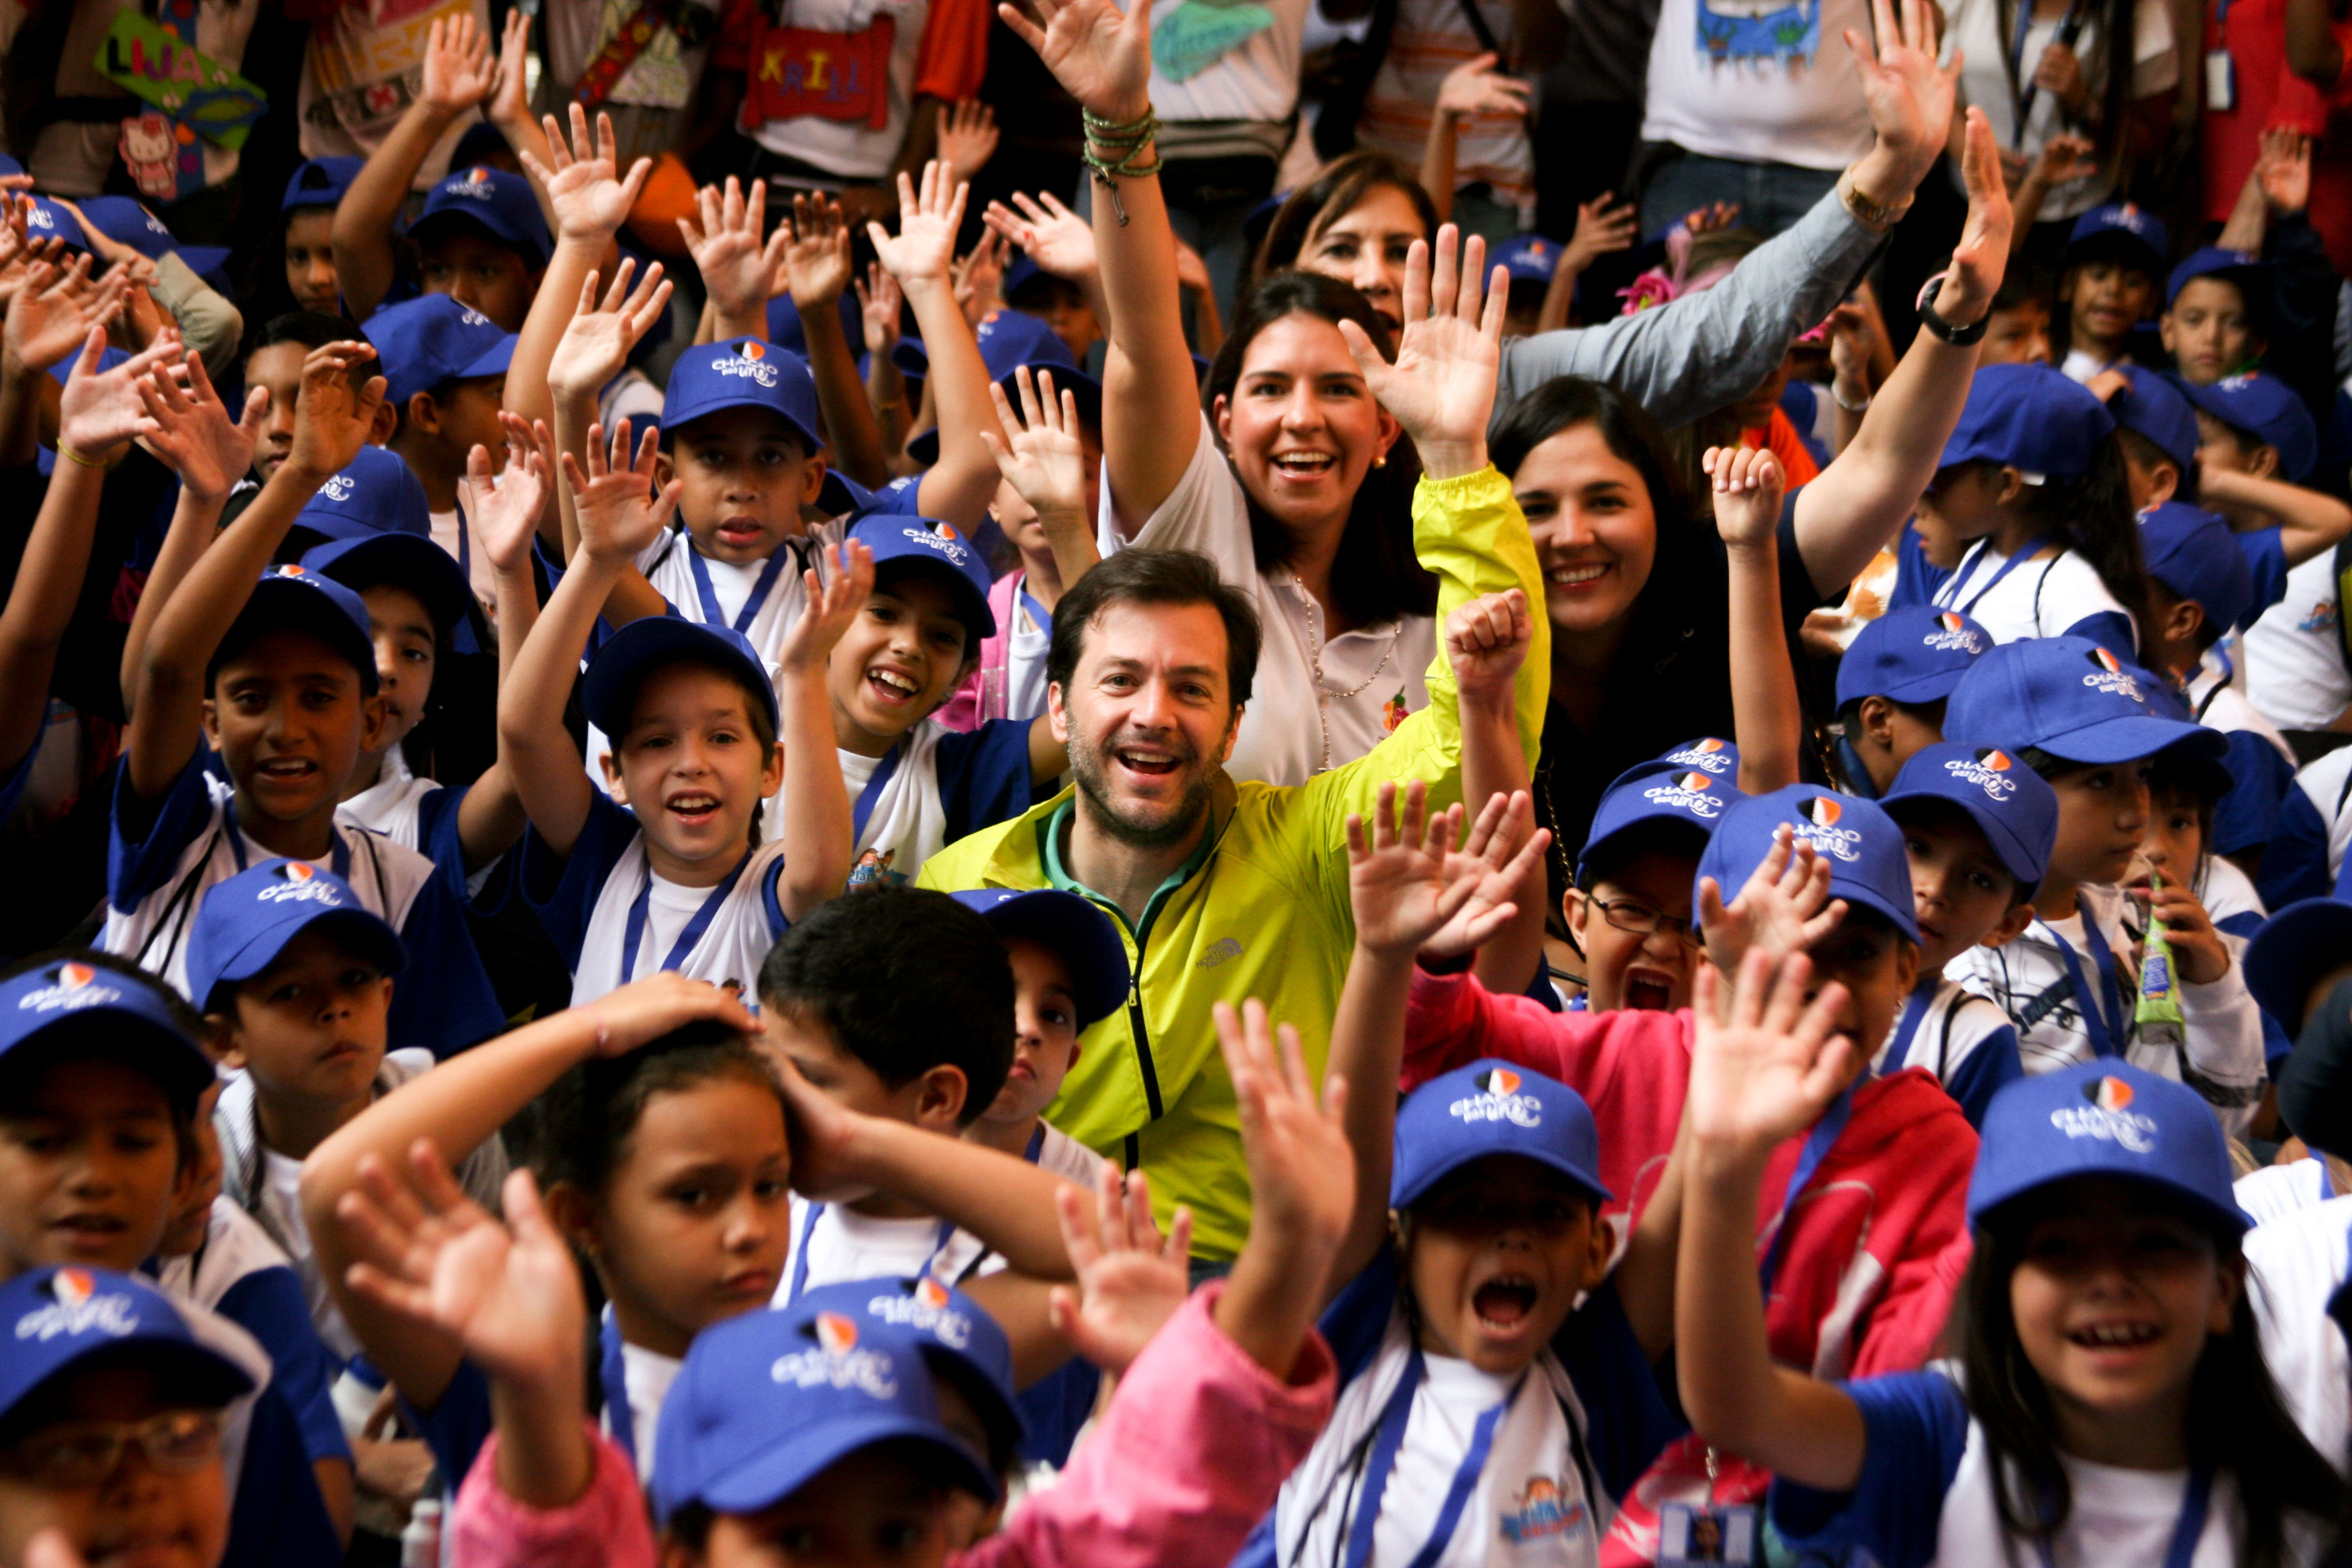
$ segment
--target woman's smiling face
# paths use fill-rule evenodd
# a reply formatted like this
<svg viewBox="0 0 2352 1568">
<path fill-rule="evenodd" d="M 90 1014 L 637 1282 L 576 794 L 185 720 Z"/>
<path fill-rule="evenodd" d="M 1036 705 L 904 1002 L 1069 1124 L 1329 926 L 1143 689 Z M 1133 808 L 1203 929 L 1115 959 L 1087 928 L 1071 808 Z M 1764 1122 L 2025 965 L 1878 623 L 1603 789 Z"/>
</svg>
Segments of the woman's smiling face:
<svg viewBox="0 0 2352 1568">
<path fill-rule="evenodd" d="M 1658 520 L 1642 471 L 1612 449 L 1598 426 L 1588 421 L 1560 429 L 1532 447 L 1512 478 L 1514 491 L 1529 526 L 1545 577 L 1548 615 L 1555 628 L 1571 635 L 1598 633 L 1618 624 L 1629 614 L 1651 574 L 1656 557 Z"/>
<path fill-rule="evenodd" d="M 1345 526 L 1359 489 L 1375 461 L 1383 457 L 1401 433 L 1394 420 L 1380 407 L 1339 328 L 1320 316 L 1296 311 L 1266 324 L 1248 344 L 1233 391 L 1215 400 L 1215 426 L 1244 489 L 1268 513 L 1294 534 Z"/>
<path fill-rule="evenodd" d="M 1392 333 L 1402 325 L 1403 278 L 1410 247 L 1413 241 L 1429 239 L 1420 211 L 1404 191 L 1393 185 L 1378 185 L 1365 192 L 1351 208 L 1312 230 L 1294 265 L 1352 285 L 1363 294 Z"/>
</svg>

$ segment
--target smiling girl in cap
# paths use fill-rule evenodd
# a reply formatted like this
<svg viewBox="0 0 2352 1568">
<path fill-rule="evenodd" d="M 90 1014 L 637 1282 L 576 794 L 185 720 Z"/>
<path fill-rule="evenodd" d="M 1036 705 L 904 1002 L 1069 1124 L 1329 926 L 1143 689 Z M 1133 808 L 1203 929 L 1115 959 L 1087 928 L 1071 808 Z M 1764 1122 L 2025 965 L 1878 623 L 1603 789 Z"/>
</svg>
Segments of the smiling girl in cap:
<svg viewBox="0 0 2352 1568">
<path fill-rule="evenodd" d="M 1768 1503 L 1771 1526 L 1799 1553 L 1870 1560 L 1895 1568 L 2038 1561 L 2131 1565 L 2308 1563 L 2343 1507 L 2344 1483 L 2291 1420 L 2265 1364 L 2240 1247 L 2247 1223 L 2231 1198 L 2230 1153 L 2206 1104 L 2189 1088 L 2117 1062 L 2085 1063 L 2010 1085 L 1991 1105 L 1968 1202 L 1974 1239 L 1956 1321 L 1959 1364 L 1834 1384 L 1776 1359 L 1753 1293 L 1724 1286 L 1750 1264 L 1753 1219 L 1767 1157 L 1790 1130 L 1817 1116 L 1853 1052 L 1849 1039 L 1811 1033 L 1716 1036 L 1699 1045 L 1688 1107 L 1691 1161 L 1676 1305 L 1680 1394 L 1697 1431 L 1713 1443 L 1778 1473 Z"/>
</svg>

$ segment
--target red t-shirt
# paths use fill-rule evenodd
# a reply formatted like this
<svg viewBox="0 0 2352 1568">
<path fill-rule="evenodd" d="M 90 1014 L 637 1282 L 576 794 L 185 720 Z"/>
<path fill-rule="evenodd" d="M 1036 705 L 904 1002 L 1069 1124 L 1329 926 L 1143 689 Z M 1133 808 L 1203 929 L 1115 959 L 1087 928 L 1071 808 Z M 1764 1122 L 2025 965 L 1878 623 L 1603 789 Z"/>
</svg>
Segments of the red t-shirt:
<svg viewBox="0 0 2352 1568">
<path fill-rule="evenodd" d="M 2235 103 L 2230 110 L 2205 110 L 2201 137 L 2206 217 L 2225 223 L 2256 160 L 2261 132 L 2273 125 L 2292 125 L 2315 137 L 2309 219 L 2339 272 L 2352 273 L 2352 118 L 2337 111 L 2352 107 L 2352 70 L 2326 93 L 2296 76 L 2287 68 L 2284 41 L 2284 0 L 2230 0 L 2225 23 L 2209 7 L 2203 43 L 2206 54 L 2226 45 L 2233 63 Z M 2335 24 L 2334 31 L 2347 60 L 2352 60 L 2352 22 Z"/>
</svg>

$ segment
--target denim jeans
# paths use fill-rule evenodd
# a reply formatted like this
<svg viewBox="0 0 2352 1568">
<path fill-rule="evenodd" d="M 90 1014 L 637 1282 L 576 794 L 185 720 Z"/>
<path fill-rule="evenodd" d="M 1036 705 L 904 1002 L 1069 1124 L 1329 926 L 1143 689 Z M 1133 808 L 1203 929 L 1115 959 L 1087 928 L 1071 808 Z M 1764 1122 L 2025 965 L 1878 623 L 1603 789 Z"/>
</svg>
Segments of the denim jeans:
<svg viewBox="0 0 2352 1568">
<path fill-rule="evenodd" d="M 1738 226 L 1758 230 L 1769 237 L 1790 227 L 1834 186 L 1841 172 L 1737 160 L 1689 153 L 1656 167 L 1642 199 L 1641 233 L 1646 239 L 1696 209 L 1721 202 L 1739 203 Z"/>
</svg>

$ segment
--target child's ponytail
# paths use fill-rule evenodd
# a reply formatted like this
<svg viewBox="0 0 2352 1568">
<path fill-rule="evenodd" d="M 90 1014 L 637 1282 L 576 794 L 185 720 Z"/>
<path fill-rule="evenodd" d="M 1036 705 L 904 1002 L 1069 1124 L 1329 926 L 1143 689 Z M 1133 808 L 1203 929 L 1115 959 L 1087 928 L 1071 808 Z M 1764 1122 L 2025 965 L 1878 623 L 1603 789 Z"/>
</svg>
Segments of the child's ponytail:
<svg viewBox="0 0 2352 1568">
<path fill-rule="evenodd" d="M 2092 565 L 2105 587 L 2131 616 L 2136 634 L 2144 640 L 2156 623 L 2141 549 L 2137 518 L 2131 500 L 2129 474 L 2119 439 L 2112 433 L 2100 442 L 2084 474 L 2072 479 L 2051 476 L 2041 484 L 2025 487 L 2017 507 L 2043 533 L 2078 553 Z"/>
<path fill-rule="evenodd" d="M 2320 1527 L 2336 1528 L 2348 1507 L 2346 1482 L 2305 1436 L 2282 1402 L 2262 1352 L 2255 1310 L 2242 1290 L 2227 1333 L 2210 1337 L 2193 1373 L 2186 1421 L 2190 1464 L 2212 1472 L 2230 1471 L 2238 1488 L 2244 1534 L 2233 1561 L 2246 1568 L 2280 1568 L 2286 1557 L 2286 1515 L 2295 1510 Z M 2054 1441 L 2056 1424 L 2046 1387 L 2028 1360 L 2011 1310 L 2011 1278 L 2024 1257 L 2032 1215 L 1995 1211 L 1984 1223 L 1956 1306 L 1955 1325 L 1961 1342 L 1967 1402 L 1995 1461 L 1993 1492 L 2006 1545 L 2055 1535 L 2070 1515 L 2071 1489 Z M 2241 1258 L 2239 1237 L 2216 1232 L 2211 1236 L 2217 1257 L 2226 1266 Z"/>
</svg>

